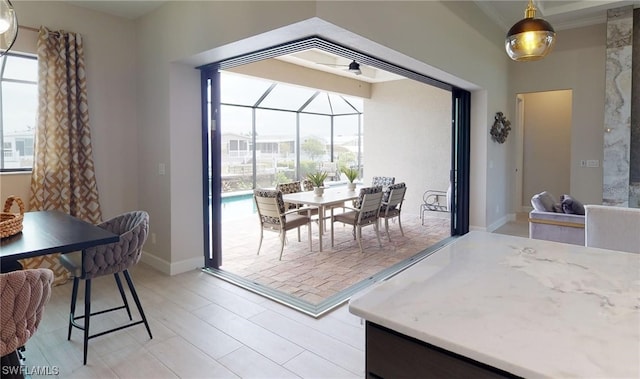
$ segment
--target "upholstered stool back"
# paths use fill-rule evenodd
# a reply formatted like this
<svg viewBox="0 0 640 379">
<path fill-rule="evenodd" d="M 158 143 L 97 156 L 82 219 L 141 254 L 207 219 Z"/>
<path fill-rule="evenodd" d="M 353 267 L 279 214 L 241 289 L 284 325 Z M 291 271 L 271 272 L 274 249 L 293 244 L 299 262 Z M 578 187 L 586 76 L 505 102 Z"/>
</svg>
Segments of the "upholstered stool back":
<svg viewBox="0 0 640 379">
<path fill-rule="evenodd" d="M 82 265 L 82 279 L 88 279 L 123 271 L 140 261 L 142 249 L 147 237 L 149 228 L 149 215 L 144 211 L 133 211 L 117 216 L 98 225 L 98 226 L 114 233 L 120 235 L 120 241 L 115 243 L 98 246 L 84 250 Z"/>
<path fill-rule="evenodd" d="M 0 308 L 0 356 L 7 355 L 25 344 L 34 334 L 40 323 L 44 309 L 50 298 L 51 286 L 54 276 L 52 271 L 48 269 L 26 269 L 0 274 L 0 296 L 1 301 Z"/>
</svg>

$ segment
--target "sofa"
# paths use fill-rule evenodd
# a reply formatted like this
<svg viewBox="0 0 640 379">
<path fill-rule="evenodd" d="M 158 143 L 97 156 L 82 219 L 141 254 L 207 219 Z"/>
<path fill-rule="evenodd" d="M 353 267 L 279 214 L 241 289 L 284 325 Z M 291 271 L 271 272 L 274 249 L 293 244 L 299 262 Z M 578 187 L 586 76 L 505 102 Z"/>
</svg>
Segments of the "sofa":
<svg viewBox="0 0 640 379">
<path fill-rule="evenodd" d="M 551 193 L 544 191 L 532 197 L 531 202 L 533 209 L 529 214 L 529 237 L 533 239 L 538 239 L 585 246 L 585 213 L 584 206 L 578 201 L 567 195 L 563 195 L 558 202 Z"/>
</svg>

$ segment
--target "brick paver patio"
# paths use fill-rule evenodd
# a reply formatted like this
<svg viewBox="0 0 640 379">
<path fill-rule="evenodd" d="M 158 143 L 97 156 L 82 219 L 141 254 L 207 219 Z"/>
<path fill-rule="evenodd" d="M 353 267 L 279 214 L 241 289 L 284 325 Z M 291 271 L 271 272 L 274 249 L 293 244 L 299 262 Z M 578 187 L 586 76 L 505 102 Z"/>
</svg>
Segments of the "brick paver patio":
<svg viewBox="0 0 640 379">
<path fill-rule="evenodd" d="M 403 237 L 396 222 L 390 222 L 389 228 L 391 237 L 389 242 L 384 231 L 384 223 L 381 221 L 381 233 L 382 249 L 378 245 L 373 226 L 363 228 L 363 245 L 364 253 L 360 253 L 357 242 L 353 239 L 351 227 L 335 223 L 335 246 L 331 248 L 330 229 L 330 222 L 327 221 L 327 230 L 323 237 L 323 252 L 318 251 L 318 223 L 312 223 L 312 252 L 309 251 L 306 227 L 301 228 L 301 242 L 298 242 L 296 230 L 288 232 L 282 260 L 278 259 L 280 248 L 278 233 L 265 232 L 263 244 L 259 255 L 256 254 L 259 240 L 259 223 L 256 214 L 245 217 L 236 215 L 223 220 L 223 256 L 221 269 L 289 294 L 316 305 L 328 297 L 422 251 L 428 247 L 450 236 L 449 220 L 446 214 L 440 214 L 435 217 L 427 217 L 424 227 L 417 215 L 402 215 Z"/>
</svg>

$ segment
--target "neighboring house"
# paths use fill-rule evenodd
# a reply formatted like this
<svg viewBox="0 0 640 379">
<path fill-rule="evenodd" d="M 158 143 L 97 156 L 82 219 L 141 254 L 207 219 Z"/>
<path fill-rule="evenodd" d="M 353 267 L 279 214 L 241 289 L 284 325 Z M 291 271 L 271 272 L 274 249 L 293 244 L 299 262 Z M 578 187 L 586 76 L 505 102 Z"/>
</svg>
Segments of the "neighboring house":
<svg viewBox="0 0 640 379">
<path fill-rule="evenodd" d="M 33 130 L 23 130 L 25 131 L 5 132 L 3 138 L 3 158 L 4 168 L 9 169 L 17 168 L 32 167 L 34 156 L 34 134 Z"/>
<path fill-rule="evenodd" d="M 270 136 L 258 136 L 256 139 L 256 151 L 258 159 L 287 159 L 295 156 L 296 152 L 295 147 L 295 141 L 289 136 L 279 136 L 274 135 Z"/>
<path fill-rule="evenodd" d="M 247 136 L 236 134 L 224 133 L 221 135 L 222 139 L 222 153 L 226 160 L 233 161 L 239 161 L 242 163 L 246 163 L 250 160 L 252 155 L 251 136 Z"/>
<path fill-rule="evenodd" d="M 295 141 L 289 136 L 277 136 L 260 136 L 256 137 L 256 154 L 258 159 L 287 158 L 296 154 L 295 145 Z M 230 133 L 222 133 L 222 149 L 223 159 L 229 162 L 249 163 L 252 159 L 253 142 L 251 136 L 246 136 Z"/>
</svg>

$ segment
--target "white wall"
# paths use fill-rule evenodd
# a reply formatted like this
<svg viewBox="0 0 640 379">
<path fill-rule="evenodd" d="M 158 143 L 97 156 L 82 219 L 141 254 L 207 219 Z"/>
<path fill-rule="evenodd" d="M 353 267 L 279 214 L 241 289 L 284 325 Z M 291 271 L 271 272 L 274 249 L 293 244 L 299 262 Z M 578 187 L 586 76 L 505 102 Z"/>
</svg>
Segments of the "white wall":
<svg viewBox="0 0 640 379">
<path fill-rule="evenodd" d="M 587 27 L 558 31 L 558 42 L 553 52 L 543 60 L 524 63 L 513 62 L 510 68 L 510 105 L 511 112 L 515 113 L 515 98 L 518 93 L 538 92 L 557 90 L 572 90 L 573 95 L 572 108 L 570 164 L 570 185 L 569 190 L 575 198 L 586 204 L 601 204 L 603 177 L 602 168 L 580 168 L 580 160 L 596 159 L 602 162 L 603 153 L 605 87 L 605 70 L 606 28 L 604 24 Z M 504 173 L 510 182 L 515 181 L 514 171 Z M 508 139 L 511 150 L 516 151 L 515 139 Z M 550 159 L 545 159 L 544 163 L 548 165 L 556 164 Z"/>
<path fill-rule="evenodd" d="M 11 195 L 19 196 L 23 201 L 25 206 L 25 210 L 29 211 L 29 202 L 28 202 L 30 190 L 30 179 L 31 175 L 30 172 L 25 173 L 19 172 L 21 173 L 4 173 L 0 174 L 0 198 L 3 204 L 7 197 Z"/>
<path fill-rule="evenodd" d="M 372 176 L 395 176 L 396 183 L 404 182 L 408 185 L 402 212 L 407 215 L 418 215 L 424 191 L 428 189 L 447 190 L 449 183 L 449 177 L 451 150 L 451 92 L 411 80 L 400 80 L 391 82 L 373 84 L 372 98 L 364 102 L 364 183 L 371 183 Z"/>
<path fill-rule="evenodd" d="M 531 207 L 530 200 L 533 195 L 546 190 L 555 196 L 558 202 L 562 194 L 571 194 L 570 182 L 571 148 L 572 93 L 569 89 L 561 91 L 537 92 L 523 95 L 524 103 L 523 185 L 522 205 Z"/>
<path fill-rule="evenodd" d="M 171 216 L 175 221 L 172 226 L 171 233 L 171 260 L 155 267 L 171 274 L 181 273 L 204 265 L 203 247 L 204 241 L 203 227 L 199 223 L 181 222 L 181 220 L 189 220 L 195 215 L 202 215 L 202 187 L 193 182 L 193 178 L 202 176 L 202 151 L 200 143 L 194 143 L 201 140 L 201 129 L 200 94 L 183 88 L 200 87 L 200 72 L 185 64 L 173 63 L 170 68 L 172 75 L 170 85 L 171 102 L 170 117 L 172 123 L 181 127 L 171 129 L 171 160 L 167 166 L 175 168 L 170 173 L 172 177 L 170 192 L 180 194 L 180 199 L 171 203 Z"/>
</svg>

